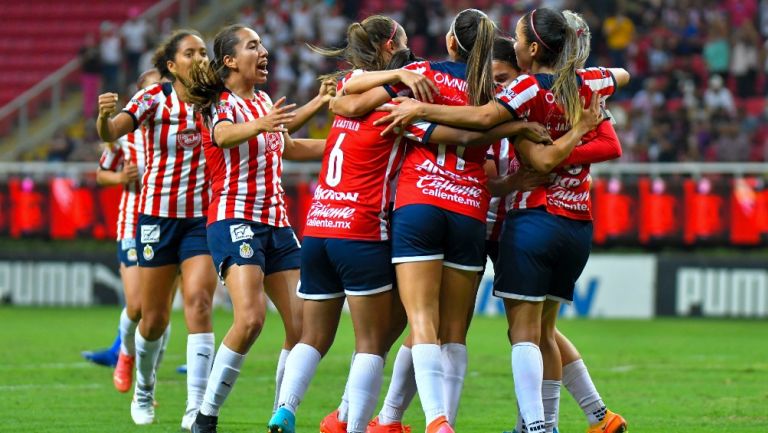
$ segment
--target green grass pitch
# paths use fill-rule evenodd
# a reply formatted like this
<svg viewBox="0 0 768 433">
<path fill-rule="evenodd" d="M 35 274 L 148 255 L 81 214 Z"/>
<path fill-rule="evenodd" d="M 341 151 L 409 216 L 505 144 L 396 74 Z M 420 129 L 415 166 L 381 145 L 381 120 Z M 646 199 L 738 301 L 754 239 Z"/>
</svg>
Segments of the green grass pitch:
<svg viewBox="0 0 768 433">
<path fill-rule="evenodd" d="M 563 320 L 560 327 L 579 346 L 600 392 L 609 407 L 627 417 L 632 433 L 680 432 L 689 433 L 721 432 L 768 433 L 768 321 L 651 320 L 647 321 Z M 172 341 L 160 372 L 156 396 L 158 424 L 146 427 L 133 426 L 129 413 L 130 394 L 118 394 L 111 385 L 111 370 L 87 364 L 80 359 L 79 351 L 105 346 L 113 340 L 119 312 L 116 308 L 68 309 L 34 309 L 1 307 L 0 314 L 0 417 L 7 432 L 110 432 L 177 432 L 184 407 L 186 378 L 173 370 L 184 361 L 186 335 L 182 315 L 174 312 Z M 456 432 L 498 433 L 513 426 L 516 410 L 510 367 L 510 349 L 505 337 L 505 319 L 478 317 L 473 324 L 468 341 L 470 362 Z M 252 349 L 235 388 L 221 414 L 219 432 L 263 432 L 271 411 L 274 389 L 274 371 L 283 333 L 277 315 L 269 314 L 264 332 Z M 337 406 L 347 374 L 353 343 L 350 320 L 345 316 L 334 346 L 322 363 L 298 414 L 298 433 L 315 433 L 320 419 Z M 586 431 L 586 419 L 566 391 L 562 390 L 560 431 L 566 433 Z M 405 417 L 416 433 L 425 428 L 417 399 Z M 231 320 L 230 312 L 218 311 L 214 318 L 219 343 Z M 390 359 L 384 384 L 386 389 L 391 365 Z"/>
</svg>

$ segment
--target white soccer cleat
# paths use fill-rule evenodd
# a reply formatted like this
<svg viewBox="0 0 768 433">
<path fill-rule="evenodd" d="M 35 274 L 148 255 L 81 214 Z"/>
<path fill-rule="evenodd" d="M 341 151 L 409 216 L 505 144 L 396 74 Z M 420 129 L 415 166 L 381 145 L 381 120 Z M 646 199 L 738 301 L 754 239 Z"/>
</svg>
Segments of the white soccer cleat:
<svg viewBox="0 0 768 433">
<path fill-rule="evenodd" d="M 154 423 L 155 419 L 153 389 L 143 390 L 137 386 L 135 389 L 134 397 L 131 403 L 131 415 L 133 422 L 137 425 L 148 425 Z"/>
<path fill-rule="evenodd" d="M 187 408 L 183 417 L 181 421 L 181 430 L 186 432 L 190 432 L 193 424 L 194 424 L 199 408 Z"/>
</svg>

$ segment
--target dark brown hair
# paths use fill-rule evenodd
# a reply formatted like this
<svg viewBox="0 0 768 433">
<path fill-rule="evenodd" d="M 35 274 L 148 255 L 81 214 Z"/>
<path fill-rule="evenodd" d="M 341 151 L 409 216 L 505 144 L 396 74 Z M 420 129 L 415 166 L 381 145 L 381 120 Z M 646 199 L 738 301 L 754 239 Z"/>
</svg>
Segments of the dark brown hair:
<svg viewBox="0 0 768 433">
<path fill-rule="evenodd" d="M 168 61 L 174 61 L 180 42 L 185 38 L 189 36 L 195 36 L 202 39 L 200 33 L 195 30 L 189 29 L 181 29 L 174 32 L 158 46 L 154 53 L 152 60 L 153 65 L 160 73 L 162 77 L 172 80 L 175 80 L 175 76 L 169 71 L 167 64 Z"/>
<path fill-rule="evenodd" d="M 451 30 L 458 43 L 458 53 L 461 59 L 467 62 L 467 79 L 469 100 L 471 105 L 482 105 L 494 99 L 495 95 L 491 64 L 496 27 L 492 20 L 484 13 L 476 9 L 466 9 L 458 14 L 454 20 Z"/>
</svg>

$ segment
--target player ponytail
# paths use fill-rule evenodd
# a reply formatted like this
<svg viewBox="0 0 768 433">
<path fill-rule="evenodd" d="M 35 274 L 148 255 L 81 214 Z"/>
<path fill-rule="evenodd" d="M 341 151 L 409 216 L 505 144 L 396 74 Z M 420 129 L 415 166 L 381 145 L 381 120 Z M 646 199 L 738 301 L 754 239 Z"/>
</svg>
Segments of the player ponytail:
<svg viewBox="0 0 768 433">
<path fill-rule="evenodd" d="M 467 80 L 469 101 L 471 105 L 482 105 L 494 99 L 495 93 L 492 72 L 492 58 L 494 39 L 496 31 L 496 26 L 485 13 L 476 9 L 466 9 L 458 14 L 452 23 L 450 32 L 457 41 L 459 57 L 467 63 Z"/>
<path fill-rule="evenodd" d="M 217 100 L 221 92 L 226 90 L 225 81 L 229 76 L 231 70 L 224 65 L 223 61 L 225 56 L 235 56 L 235 47 L 240 41 L 237 32 L 247 27 L 237 24 L 225 27 L 216 34 L 213 45 L 213 58 L 208 62 L 194 63 L 190 71 L 190 83 L 185 83 L 188 95 L 188 101 L 195 105 L 195 109 L 200 112 L 207 119 L 212 118 L 211 107 Z"/>
<path fill-rule="evenodd" d="M 168 67 L 168 62 L 173 62 L 179 46 L 180 42 L 188 36 L 196 36 L 202 40 L 202 37 L 199 32 L 189 29 L 182 29 L 174 32 L 158 46 L 154 53 L 152 60 L 153 65 L 160 73 L 162 77 L 172 81 L 177 78 L 171 72 Z"/>
<path fill-rule="evenodd" d="M 529 44 L 537 43 L 540 47 L 535 57 L 536 62 L 541 65 L 553 68 L 555 72 L 555 80 L 551 91 L 562 106 L 567 120 L 572 125 L 580 120 L 582 110 L 576 75 L 576 70 L 583 67 L 589 54 L 590 34 L 589 27 L 579 15 L 569 11 L 561 12 L 546 8 L 540 8 L 532 11 L 521 18 L 524 33 Z"/>
<path fill-rule="evenodd" d="M 387 67 L 388 61 L 384 55 L 385 49 L 387 44 L 405 39 L 405 31 L 396 21 L 388 17 L 380 15 L 373 15 L 361 21 L 350 24 L 347 29 L 347 43 L 345 47 L 333 49 L 308 45 L 312 50 L 326 57 L 342 58 L 355 69 L 361 69 L 369 71 L 376 71 L 383 70 Z M 330 76 L 337 77 L 347 72 L 345 70 Z"/>
</svg>

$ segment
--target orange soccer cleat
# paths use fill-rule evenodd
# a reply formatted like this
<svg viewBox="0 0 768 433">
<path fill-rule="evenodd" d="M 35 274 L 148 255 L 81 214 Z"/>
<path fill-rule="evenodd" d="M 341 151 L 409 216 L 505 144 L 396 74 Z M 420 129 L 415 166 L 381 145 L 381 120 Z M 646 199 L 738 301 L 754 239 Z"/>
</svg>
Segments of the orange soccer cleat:
<svg viewBox="0 0 768 433">
<path fill-rule="evenodd" d="M 366 433 L 411 433 L 411 427 L 407 425 L 404 426 L 401 422 L 395 422 L 387 424 L 380 424 L 378 417 L 375 417 L 369 424 L 366 430 Z"/>
<path fill-rule="evenodd" d="M 320 433 L 346 433 L 347 427 L 347 422 L 340 421 L 338 418 L 339 411 L 337 409 L 332 412 L 323 418 L 323 419 L 320 423 Z"/>
<path fill-rule="evenodd" d="M 113 384 L 118 391 L 122 393 L 128 392 L 131 388 L 132 384 L 135 360 L 135 356 L 132 356 L 125 354 L 121 351 L 119 354 L 117 363 L 113 375 Z"/>
<path fill-rule="evenodd" d="M 600 422 L 589 427 L 586 433 L 627 433 L 627 421 L 620 415 L 610 411 L 611 410 L 606 410 L 605 418 Z"/>
<path fill-rule="evenodd" d="M 452 426 L 448 422 L 446 416 L 441 416 L 430 422 L 428 426 L 427 425 L 426 433 L 454 433 Z"/>
</svg>

